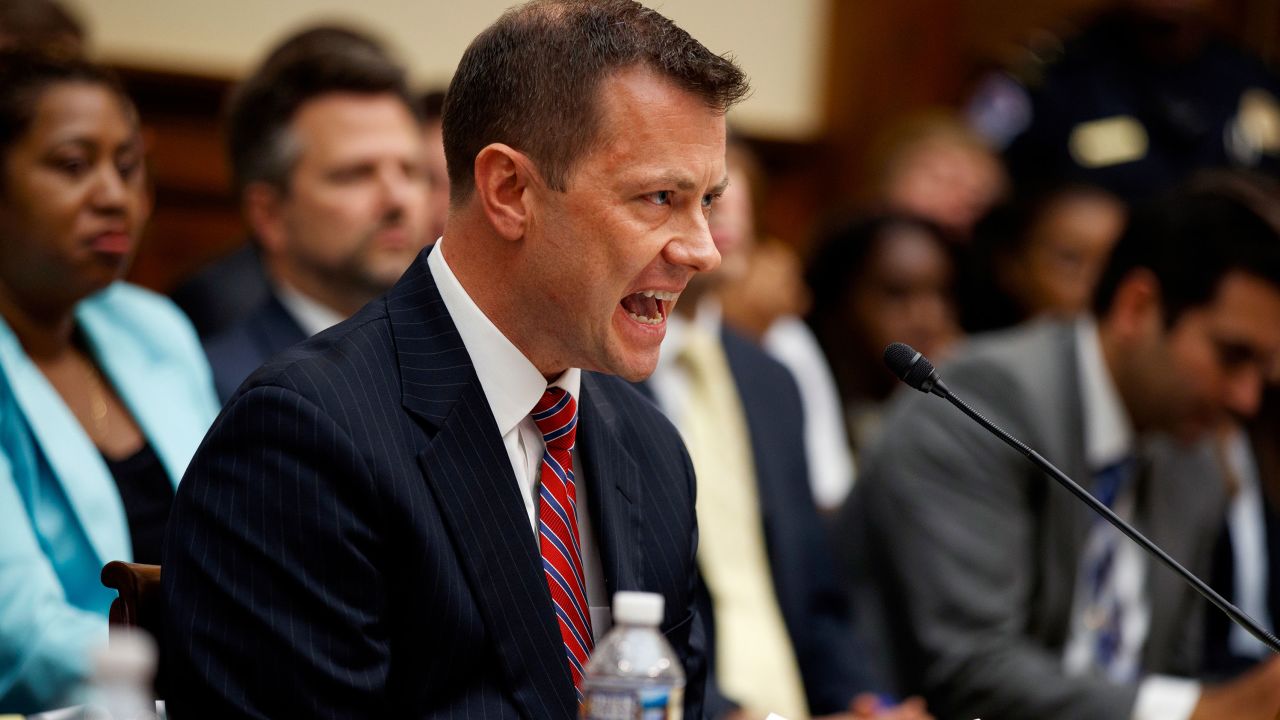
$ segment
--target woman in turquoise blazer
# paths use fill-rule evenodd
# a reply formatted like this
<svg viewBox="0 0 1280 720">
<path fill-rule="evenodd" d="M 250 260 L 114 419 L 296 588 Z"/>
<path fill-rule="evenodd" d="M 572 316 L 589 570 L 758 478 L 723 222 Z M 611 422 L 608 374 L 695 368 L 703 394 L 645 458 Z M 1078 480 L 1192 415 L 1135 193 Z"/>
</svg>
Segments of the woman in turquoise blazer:
<svg viewBox="0 0 1280 720">
<path fill-rule="evenodd" d="M 99 584 L 99 571 L 108 560 L 156 559 L 173 490 L 217 410 L 210 374 L 194 332 L 179 311 L 162 297 L 121 282 L 150 209 L 135 109 L 111 76 L 87 63 L 0 52 L 0 712 L 33 712 L 73 702 L 87 675 L 91 650 L 107 641 L 107 612 L 113 595 Z"/>
</svg>

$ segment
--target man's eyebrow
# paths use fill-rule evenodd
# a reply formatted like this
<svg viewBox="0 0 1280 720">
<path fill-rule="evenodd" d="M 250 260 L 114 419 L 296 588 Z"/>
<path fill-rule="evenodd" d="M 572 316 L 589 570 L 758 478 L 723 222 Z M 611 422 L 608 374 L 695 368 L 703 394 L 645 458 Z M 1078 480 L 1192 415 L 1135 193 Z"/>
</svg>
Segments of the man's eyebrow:
<svg viewBox="0 0 1280 720">
<path fill-rule="evenodd" d="M 661 176 L 656 179 L 656 183 L 683 191 L 690 191 L 697 188 L 697 183 L 687 176 L 674 173 L 669 173 Z M 729 179 L 727 175 L 708 191 L 711 194 L 718 194 L 723 192 L 729 184 Z"/>
<path fill-rule="evenodd" d="M 686 176 L 673 173 L 668 173 L 658 177 L 657 182 L 666 186 L 674 186 L 677 190 L 688 191 L 694 189 L 696 186 L 694 182 Z"/>
</svg>

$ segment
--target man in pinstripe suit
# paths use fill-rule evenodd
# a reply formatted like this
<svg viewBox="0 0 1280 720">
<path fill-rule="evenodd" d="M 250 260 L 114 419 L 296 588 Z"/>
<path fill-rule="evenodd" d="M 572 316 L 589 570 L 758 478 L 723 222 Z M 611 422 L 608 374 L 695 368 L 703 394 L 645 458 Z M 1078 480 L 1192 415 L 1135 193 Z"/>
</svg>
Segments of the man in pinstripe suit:
<svg viewBox="0 0 1280 720">
<path fill-rule="evenodd" d="M 164 562 L 166 669 L 173 717 L 390 717 L 571 718 L 577 711 L 574 684 L 540 556 L 536 512 L 543 440 L 528 413 L 545 393 L 557 387 L 577 399 L 577 513 L 586 595 L 596 636 L 607 630 L 607 600 L 620 588 L 661 592 L 667 600 L 663 629 L 687 668 L 686 716 L 701 718 L 704 630 L 694 607 L 694 480 L 689 460 L 673 428 L 627 384 L 652 372 L 670 309 L 691 275 L 718 264 L 706 216 L 725 182 L 724 112 L 748 90 L 742 72 L 656 13 L 628 0 L 549 0 L 514 8 L 475 39 L 462 58 L 445 102 L 444 135 L 453 196 L 444 239 L 422 254 L 388 295 L 259 369 L 228 403 L 190 466 L 173 509 Z"/>
</svg>

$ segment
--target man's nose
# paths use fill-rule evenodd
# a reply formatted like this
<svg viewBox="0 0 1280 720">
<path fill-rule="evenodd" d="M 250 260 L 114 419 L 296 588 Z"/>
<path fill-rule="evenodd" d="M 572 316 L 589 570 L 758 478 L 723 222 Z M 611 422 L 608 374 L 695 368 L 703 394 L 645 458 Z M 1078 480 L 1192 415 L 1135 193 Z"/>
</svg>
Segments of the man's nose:
<svg viewBox="0 0 1280 720">
<path fill-rule="evenodd" d="M 707 272 L 715 269 L 720 265 L 721 257 L 716 247 L 706 218 L 699 213 L 698 217 L 690 223 L 681 236 L 667 245 L 667 260 L 673 264 L 685 266 L 696 272 Z"/>
<path fill-rule="evenodd" d="M 421 184 L 415 182 L 411 172 L 401 167 L 397 164 L 388 163 L 379 171 L 379 183 L 384 204 L 388 211 L 393 212 L 402 211 L 415 197 L 424 195 Z"/>
</svg>

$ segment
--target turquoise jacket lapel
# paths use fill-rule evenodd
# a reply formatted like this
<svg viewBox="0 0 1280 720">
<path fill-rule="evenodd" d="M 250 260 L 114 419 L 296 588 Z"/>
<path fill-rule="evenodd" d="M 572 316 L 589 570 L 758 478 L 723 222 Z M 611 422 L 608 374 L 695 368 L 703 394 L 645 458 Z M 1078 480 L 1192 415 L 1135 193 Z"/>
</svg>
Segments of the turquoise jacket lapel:
<svg viewBox="0 0 1280 720">
<path fill-rule="evenodd" d="M 75 317 L 104 373 L 116 389 L 164 465 L 175 486 L 218 409 L 207 365 L 189 326 L 174 327 L 178 311 L 142 289 L 118 283 L 79 304 Z M 120 497 L 104 459 L 55 390 L 28 357 L 10 328 L 0 321 L 0 363 L 21 412 L 101 565 L 111 560 L 132 558 L 127 521 Z M 14 476 L 36 476 L 38 468 L 14 468 Z"/>
<path fill-rule="evenodd" d="M 53 473 L 58 480 L 79 523 L 83 528 L 100 564 L 112 559 L 132 559 L 127 523 L 120 497 L 104 460 L 56 391 L 28 357 L 14 334 L 6 324 L 0 324 L 0 360 L 18 406 Z M 15 468 L 15 477 L 35 477 L 39 471 L 34 468 Z"/>
</svg>

